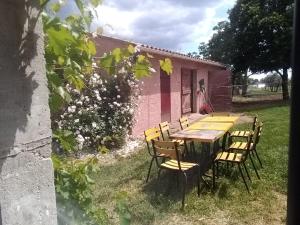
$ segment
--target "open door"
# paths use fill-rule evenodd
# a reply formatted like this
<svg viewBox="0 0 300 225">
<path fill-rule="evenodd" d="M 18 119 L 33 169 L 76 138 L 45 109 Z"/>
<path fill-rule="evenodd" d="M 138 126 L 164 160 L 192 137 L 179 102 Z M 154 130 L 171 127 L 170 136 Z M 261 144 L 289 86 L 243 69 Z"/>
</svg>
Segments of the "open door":
<svg viewBox="0 0 300 225">
<path fill-rule="evenodd" d="M 193 97 L 193 83 L 192 85 L 193 77 L 193 71 L 189 69 L 182 69 L 181 74 L 181 110 L 182 114 L 192 113 Z"/>
</svg>

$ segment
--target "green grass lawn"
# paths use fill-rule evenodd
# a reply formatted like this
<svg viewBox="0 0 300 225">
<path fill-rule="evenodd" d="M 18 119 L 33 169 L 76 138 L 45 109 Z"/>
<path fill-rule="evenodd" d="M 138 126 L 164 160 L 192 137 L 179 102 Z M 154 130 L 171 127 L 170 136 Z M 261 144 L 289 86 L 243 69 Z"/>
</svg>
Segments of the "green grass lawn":
<svg viewBox="0 0 300 225">
<path fill-rule="evenodd" d="M 233 169 L 230 174 L 220 176 L 217 182 L 217 189 L 213 192 L 205 187 L 198 198 L 196 191 L 196 186 L 192 184 L 188 187 L 186 198 L 186 206 L 184 211 L 180 210 L 181 204 L 181 186 L 177 187 L 176 180 L 169 179 L 171 174 L 163 173 L 159 182 L 157 178 L 156 167 L 154 167 L 150 181 L 145 184 L 145 179 L 150 159 L 145 149 L 141 149 L 137 154 L 126 159 L 121 159 L 111 165 L 102 165 L 100 171 L 95 176 L 96 183 L 94 189 L 94 205 L 106 209 L 112 224 L 120 224 L 116 210 L 116 200 L 119 193 L 126 193 L 128 209 L 131 216 L 131 224 L 141 225 L 148 224 L 223 224 L 253 224 L 257 225 L 264 224 L 285 224 L 286 215 L 287 170 L 289 126 L 289 106 L 282 106 L 248 111 L 247 114 L 257 113 L 264 124 L 262 136 L 258 148 L 264 168 L 258 170 L 262 180 L 258 180 L 250 164 L 248 166 L 252 180 L 250 185 L 251 195 L 247 192 L 237 170 Z M 250 124 L 243 124 L 236 128 L 247 128 Z"/>
</svg>

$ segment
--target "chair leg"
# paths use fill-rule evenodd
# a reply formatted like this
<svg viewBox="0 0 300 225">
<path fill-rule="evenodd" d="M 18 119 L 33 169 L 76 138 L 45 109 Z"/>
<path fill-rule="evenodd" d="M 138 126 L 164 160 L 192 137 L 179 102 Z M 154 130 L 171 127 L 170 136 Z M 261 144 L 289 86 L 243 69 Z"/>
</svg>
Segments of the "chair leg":
<svg viewBox="0 0 300 225">
<path fill-rule="evenodd" d="M 184 209 L 185 203 L 185 195 L 187 183 L 187 176 L 184 172 L 182 173 L 184 177 L 183 181 L 184 180 L 183 188 L 182 199 L 182 211 Z"/>
<path fill-rule="evenodd" d="M 240 164 L 238 164 L 238 167 L 243 180 L 245 185 L 248 192 L 249 193 L 250 193 L 249 189 L 243 174 L 242 171 L 241 166 L 240 168 Z"/>
<path fill-rule="evenodd" d="M 192 149 L 193 155 L 194 158 L 196 155 L 195 144 L 193 140 L 191 143 L 191 144 L 193 151 Z"/>
<path fill-rule="evenodd" d="M 147 175 L 146 182 L 147 183 L 150 176 L 150 174 L 153 162 L 154 161 L 154 157 L 152 157 L 148 171 Z"/>
<path fill-rule="evenodd" d="M 255 148 L 254 150 L 255 154 L 261 166 L 262 169 L 263 167 L 262 162 L 261 161 Z"/>
<path fill-rule="evenodd" d="M 197 168 L 197 193 L 199 197 L 200 195 L 200 170 L 197 166 L 196 170 Z"/>
<path fill-rule="evenodd" d="M 252 181 L 249 174 L 249 173 L 246 166 L 244 162 L 242 163 L 246 172 L 247 176 L 251 183 Z"/>
<path fill-rule="evenodd" d="M 174 172 L 176 173 L 176 181 L 177 183 L 176 182 L 178 188 L 179 186 L 179 172 L 178 171 Z"/>
<path fill-rule="evenodd" d="M 206 187 L 210 189 L 211 187 L 209 185 L 201 175 L 200 177 L 201 181 L 205 184 Z"/>
<path fill-rule="evenodd" d="M 190 156 L 189 155 L 188 147 L 186 141 L 184 141 L 184 145 L 185 151 L 186 156 Z"/>
<path fill-rule="evenodd" d="M 212 180 L 213 178 L 213 185 L 212 186 L 214 190 L 215 188 L 215 162 L 213 162 L 212 165 L 212 169 L 213 175 Z"/>
<path fill-rule="evenodd" d="M 250 154 L 249 153 L 249 157 L 251 161 L 253 167 L 258 178 L 259 180 L 260 178 L 260 177 L 257 170 L 253 160 Z"/>
</svg>

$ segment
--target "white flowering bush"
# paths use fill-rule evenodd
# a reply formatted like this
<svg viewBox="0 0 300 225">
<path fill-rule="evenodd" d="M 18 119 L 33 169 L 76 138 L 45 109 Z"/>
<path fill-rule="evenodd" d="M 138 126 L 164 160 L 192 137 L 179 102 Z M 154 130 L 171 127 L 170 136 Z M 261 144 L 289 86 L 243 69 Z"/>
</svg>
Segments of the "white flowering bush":
<svg viewBox="0 0 300 225">
<path fill-rule="evenodd" d="M 137 78 L 128 68 L 132 66 L 132 61 L 136 60 L 136 55 L 131 56 L 119 62 L 115 70 L 115 74 L 111 75 L 107 74 L 104 70 L 95 69 L 93 74 L 85 79 L 86 87 L 81 92 L 67 84 L 66 87 L 71 96 L 72 100 L 58 118 L 55 122 L 59 129 L 71 131 L 75 136 L 78 143 L 78 149 L 93 150 L 99 150 L 104 151 L 116 147 L 122 146 L 127 135 L 131 133 L 134 122 L 134 114 L 136 109 L 140 91 Z M 93 66 L 97 66 L 94 62 Z"/>
</svg>

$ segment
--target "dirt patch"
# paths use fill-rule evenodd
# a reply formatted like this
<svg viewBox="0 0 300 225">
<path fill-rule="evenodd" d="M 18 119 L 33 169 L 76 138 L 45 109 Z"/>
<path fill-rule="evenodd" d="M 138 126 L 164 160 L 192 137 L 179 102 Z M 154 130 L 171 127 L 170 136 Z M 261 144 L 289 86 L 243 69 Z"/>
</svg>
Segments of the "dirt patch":
<svg viewBox="0 0 300 225">
<path fill-rule="evenodd" d="M 233 101 L 232 104 L 232 111 L 235 112 L 239 112 L 247 110 L 255 109 L 259 109 L 277 106 L 284 106 L 289 104 L 289 101 L 284 101 L 280 99 L 262 100 L 253 100 L 253 99 L 250 101 L 245 100 L 243 101 Z"/>
<path fill-rule="evenodd" d="M 246 115 L 242 114 L 244 115 L 240 115 L 240 117 L 237 121 L 236 124 L 251 123 L 253 123 L 253 117 L 251 116 Z"/>
</svg>

